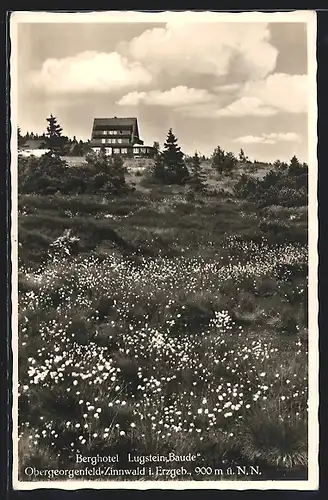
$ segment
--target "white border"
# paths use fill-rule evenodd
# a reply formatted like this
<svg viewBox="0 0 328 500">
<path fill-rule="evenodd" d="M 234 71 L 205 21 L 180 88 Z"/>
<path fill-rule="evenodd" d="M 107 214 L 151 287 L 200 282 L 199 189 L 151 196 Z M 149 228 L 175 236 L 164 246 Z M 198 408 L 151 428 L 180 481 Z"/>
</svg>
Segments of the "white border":
<svg viewBox="0 0 328 500">
<path fill-rule="evenodd" d="M 12 131 L 11 146 L 12 162 L 11 169 L 12 203 L 11 219 L 12 225 L 11 235 L 12 289 L 12 342 L 13 364 L 13 403 L 12 407 L 13 429 L 13 488 L 18 490 L 51 489 L 73 490 L 82 489 L 132 489 L 137 490 L 160 489 L 186 490 L 190 489 L 245 490 L 318 490 L 319 478 L 318 451 L 319 445 L 319 434 L 318 411 L 319 404 L 318 381 L 319 354 L 318 333 L 318 302 L 317 283 L 318 263 L 317 244 L 318 240 L 317 199 L 317 99 L 316 72 L 317 68 L 316 55 L 316 13 L 312 11 L 278 12 L 271 13 L 255 12 L 234 13 L 214 12 L 136 12 L 130 11 L 77 13 L 16 11 L 12 13 L 10 21 L 11 54 L 10 61 L 11 91 L 11 115 Z M 15 354 L 18 350 L 18 268 L 17 264 L 18 252 L 17 195 L 17 109 L 16 88 L 18 79 L 17 68 L 17 32 L 19 23 L 127 23 L 131 22 L 172 23 L 187 22 L 203 23 L 210 22 L 291 22 L 307 24 L 309 91 L 308 139 L 309 145 L 309 228 L 308 232 L 309 252 L 309 392 L 309 420 L 308 429 L 309 455 L 308 481 L 163 481 L 114 481 L 110 482 L 92 481 L 49 481 L 27 482 L 18 480 L 18 420 L 17 416 L 18 358 Z"/>
</svg>

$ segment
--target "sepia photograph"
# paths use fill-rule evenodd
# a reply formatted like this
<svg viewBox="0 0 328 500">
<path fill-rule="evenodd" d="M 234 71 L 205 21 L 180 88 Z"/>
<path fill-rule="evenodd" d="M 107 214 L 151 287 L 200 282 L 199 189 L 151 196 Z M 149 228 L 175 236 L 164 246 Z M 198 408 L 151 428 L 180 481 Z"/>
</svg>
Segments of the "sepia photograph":
<svg viewBox="0 0 328 500">
<path fill-rule="evenodd" d="M 10 22 L 10 65 L 12 225 L 13 479 L 14 489 L 58 488 L 167 489 L 274 489 L 314 490 L 318 488 L 318 383 L 316 14 L 310 11 L 272 13 L 178 12 L 32 12 L 12 12 Z"/>
</svg>

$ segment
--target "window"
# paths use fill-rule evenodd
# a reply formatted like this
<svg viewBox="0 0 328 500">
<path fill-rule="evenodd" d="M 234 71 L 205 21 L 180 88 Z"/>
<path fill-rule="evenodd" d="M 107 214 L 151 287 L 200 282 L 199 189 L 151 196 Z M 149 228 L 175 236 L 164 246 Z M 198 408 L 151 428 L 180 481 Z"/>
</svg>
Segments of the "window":
<svg viewBox="0 0 328 500">
<path fill-rule="evenodd" d="M 118 143 L 122 143 L 122 139 L 120 138 L 118 139 L 117 140 Z"/>
<path fill-rule="evenodd" d="M 133 153 L 138 153 L 139 152 L 139 148 L 133 148 Z"/>
<path fill-rule="evenodd" d="M 101 141 L 104 145 L 106 143 L 106 139 L 102 138 L 104 139 L 101 139 Z"/>
<path fill-rule="evenodd" d="M 122 154 L 127 154 L 128 151 L 127 148 L 122 148 L 121 151 Z"/>
<path fill-rule="evenodd" d="M 113 151 L 114 154 L 119 154 L 120 153 L 120 149 L 118 148 L 114 148 Z"/>
<path fill-rule="evenodd" d="M 114 131 L 113 130 L 109 130 L 109 134 L 112 135 L 113 135 Z"/>
<path fill-rule="evenodd" d="M 112 153 L 112 148 L 106 148 L 106 154 L 107 154 L 111 155 Z"/>
</svg>

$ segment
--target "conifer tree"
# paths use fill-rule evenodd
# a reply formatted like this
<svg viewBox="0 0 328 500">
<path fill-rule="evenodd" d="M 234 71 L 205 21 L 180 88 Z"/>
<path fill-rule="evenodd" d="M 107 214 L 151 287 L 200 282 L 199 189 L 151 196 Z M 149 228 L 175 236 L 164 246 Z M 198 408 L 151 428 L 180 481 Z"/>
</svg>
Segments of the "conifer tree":
<svg viewBox="0 0 328 500">
<path fill-rule="evenodd" d="M 20 127 L 18 125 L 17 130 L 17 137 L 18 147 L 22 146 L 25 142 L 25 138 L 22 136 Z"/>
<path fill-rule="evenodd" d="M 295 154 L 291 159 L 289 164 L 289 168 L 288 171 L 289 175 L 297 176 L 301 175 L 305 173 L 305 170 L 302 164 L 301 164 Z"/>
<path fill-rule="evenodd" d="M 237 159 L 232 152 L 225 152 L 219 145 L 214 151 L 212 157 L 212 166 L 217 172 L 221 174 L 225 174 L 229 175 L 233 173 L 234 170 L 238 163 Z"/>
<path fill-rule="evenodd" d="M 160 146 L 159 142 L 155 141 L 153 144 L 153 148 L 155 149 L 155 156 L 159 154 L 160 150 Z"/>
<path fill-rule="evenodd" d="M 290 161 L 289 168 L 290 166 L 290 171 L 297 171 L 299 168 L 300 167 L 300 163 L 295 154 L 291 159 Z"/>
<path fill-rule="evenodd" d="M 244 149 L 241 149 L 239 155 L 239 161 L 242 163 L 248 163 L 249 161 L 249 159 L 245 154 L 243 150 Z"/>
<path fill-rule="evenodd" d="M 212 167 L 220 173 L 224 172 L 225 160 L 225 152 L 219 145 L 214 151 L 211 159 Z"/>
<path fill-rule="evenodd" d="M 189 182 L 192 191 L 200 193 L 201 192 L 205 192 L 207 187 L 206 184 L 206 177 L 202 169 L 200 161 L 200 157 L 199 157 L 197 152 L 195 152 L 195 153 L 191 160 L 190 166 L 191 170 L 191 174 Z"/>
<path fill-rule="evenodd" d="M 57 118 L 55 117 L 51 114 L 49 118 L 46 119 L 48 123 L 46 136 L 47 134 L 47 143 L 48 147 L 52 153 L 58 154 L 61 152 L 62 146 L 62 135 L 61 137 L 62 130 L 61 126 L 57 123 Z"/>
<path fill-rule="evenodd" d="M 157 157 L 154 169 L 154 176 L 161 181 L 168 184 L 185 184 L 189 178 L 189 173 L 184 161 L 184 155 L 178 145 L 177 140 L 171 129 L 170 129 L 163 147 L 163 152 L 157 156 Z"/>
</svg>

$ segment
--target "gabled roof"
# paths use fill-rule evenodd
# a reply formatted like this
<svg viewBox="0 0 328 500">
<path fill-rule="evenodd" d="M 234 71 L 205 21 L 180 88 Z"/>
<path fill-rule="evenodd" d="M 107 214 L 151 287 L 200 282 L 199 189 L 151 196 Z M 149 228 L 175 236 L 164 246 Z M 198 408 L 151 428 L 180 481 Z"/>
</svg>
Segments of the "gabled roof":
<svg viewBox="0 0 328 500">
<path fill-rule="evenodd" d="M 94 138 L 94 135 L 99 126 L 99 128 L 105 127 L 110 129 L 112 127 L 116 128 L 123 127 L 127 126 L 132 128 L 132 133 L 139 138 L 139 133 L 138 122 L 136 117 L 113 117 L 111 118 L 95 118 L 93 124 L 92 134 L 92 138 Z"/>
<path fill-rule="evenodd" d="M 137 127 L 137 118 L 133 117 L 129 117 L 123 118 L 114 117 L 112 118 L 95 118 L 94 121 L 94 127 L 97 126 L 133 126 Z"/>
</svg>

